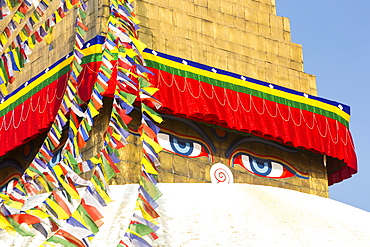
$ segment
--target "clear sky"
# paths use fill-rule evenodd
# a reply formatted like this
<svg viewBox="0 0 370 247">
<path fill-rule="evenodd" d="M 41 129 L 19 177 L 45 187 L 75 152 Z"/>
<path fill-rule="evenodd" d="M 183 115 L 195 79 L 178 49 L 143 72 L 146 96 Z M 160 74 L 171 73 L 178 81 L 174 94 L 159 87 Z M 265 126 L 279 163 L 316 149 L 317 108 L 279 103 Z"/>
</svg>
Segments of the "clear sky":
<svg viewBox="0 0 370 247">
<path fill-rule="evenodd" d="M 358 173 L 351 178 L 329 187 L 331 198 L 365 210 L 370 211 L 370 99 L 370 81 L 369 77 L 370 67 L 370 0 L 355 0 L 351 1 L 345 0 L 276 0 L 277 15 L 290 18 L 292 41 L 303 45 L 304 68 L 306 73 L 317 75 L 317 84 L 319 96 L 346 104 L 351 107 L 351 116 L 350 129 L 354 139 L 359 166 Z"/>
</svg>

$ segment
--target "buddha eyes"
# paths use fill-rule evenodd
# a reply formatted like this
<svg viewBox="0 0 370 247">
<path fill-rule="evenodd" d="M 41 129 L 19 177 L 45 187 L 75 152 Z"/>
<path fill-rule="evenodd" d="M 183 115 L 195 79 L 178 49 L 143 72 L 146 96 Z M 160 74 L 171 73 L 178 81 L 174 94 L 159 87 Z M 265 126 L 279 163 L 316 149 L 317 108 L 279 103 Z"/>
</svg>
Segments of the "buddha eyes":
<svg viewBox="0 0 370 247">
<path fill-rule="evenodd" d="M 286 162 L 272 157 L 258 157 L 257 155 L 253 155 L 249 153 L 244 150 L 237 150 L 233 152 L 229 161 L 231 166 L 239 165 L 247 171 L 255 175 L 263 177 L 278 179 L 289 178 L 295 176 L 305 179 L 308 179 L 308 174 L 305 174 L 298 171 L 293 167 Z"/>
<path fill-rule="evenodd" d="M 287 162 L 279 158 L 254 154 L 246 150 L 240 149 L 235 149 L 229 157 L 229 166 L 235 167 L 237 165 L 241 167 L 251 174 L 265 178 L 278 179 L 283 179 L 297 177 L 304 179 L 308 179 L 309 178 L 308 174 L 299 171 Z M 162 146 L 165 151 L 181 156 L 191 158 L 207 157 L 213 163 L 213 154 L 209 144 L 205 141 L 197 137 L 179 134 L 167 129 L 162 128 L 161 131 L 157 136 L 158 143 Z"/>
<path fill-rule="evenodd" d="M 195 137 L 179 135 L 162 129 L 160 133 L 157 136 L 158 141 L 161 146 L 167 151 L 178 155 L 188 157 L 190 158 L 207 157 L 210 159 L 212 159 L 211 151 L 207 144 L 201 140 Z"/>
</svg>

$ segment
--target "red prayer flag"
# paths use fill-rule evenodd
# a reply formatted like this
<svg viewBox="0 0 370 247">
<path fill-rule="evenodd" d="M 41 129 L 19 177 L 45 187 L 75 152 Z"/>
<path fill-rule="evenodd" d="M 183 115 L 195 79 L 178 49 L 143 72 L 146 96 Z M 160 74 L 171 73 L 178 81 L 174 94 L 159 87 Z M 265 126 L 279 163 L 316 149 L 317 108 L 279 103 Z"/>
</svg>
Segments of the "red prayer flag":
<svg viewBox="0 0 370 247">
<path fill-rule="evenodd" d="M 53 194 L 55 200 L 62 209 L 70 216 L 72 215 L 68 206 L 63 198 L 58 195 L 55 190 L 51 193 Z"/>
<path fill-rule="evenodd" d="M 25 223 L 28 225 L 36 224 L 41 222 L 41 221 L 38 217 L 28 214 L 15 214 L 7 216 L 10 217 L 14 220 L 20 224 Z"/>
<path fill-rule="evenodd" d="M 57 233 L 54 234 L 57 235 L 64 237 L 67 241 L 68 241 L 73 244 L 79 247 L 86 247 L 86 246 L 83 242 L 72 235 L 72 234 L 65 231 L 61 229 L 59 229 Z"/>
</svg>

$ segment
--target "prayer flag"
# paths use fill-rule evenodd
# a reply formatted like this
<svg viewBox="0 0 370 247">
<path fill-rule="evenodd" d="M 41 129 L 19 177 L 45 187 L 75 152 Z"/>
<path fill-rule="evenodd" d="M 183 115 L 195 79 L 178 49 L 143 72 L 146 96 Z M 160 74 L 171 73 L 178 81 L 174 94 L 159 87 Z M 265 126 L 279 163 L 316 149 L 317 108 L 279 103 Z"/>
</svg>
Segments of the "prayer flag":
<svg viewBox="0 0 370 247">
<path fill-rule="evenodd" d="M 155 200 L 157 200 L 162 194 L 157 187 L 153 183 L 149 181 L 145 178 L 141 176 L 140 181 L 140 185 L 142 185 L 146 192 Z"/>
<path fill-rule="evenodd" d="M 138 223 L 133 223 L 135 224 L 130 224 L 129 227 L 130 230 L 139 234 L 139 235 L 144 236 L 149 234 L 153 232 L 153 230 L 148 226 L 144 224 Z"/>
<path fill-rule="evenodd" d="M 152 246 L 137 233 L 129 229 L 128 229 L 126 233 L 126 234 L 131 241 L 134 246 L 146 247 L 150 247 Z"/>
<path fill-rule="evenodd" d="M 32 215 L 26 214 L 22 213 L 24 214 L 13 214 L 8 216 L 20 224 L 24 223 L 28 225 L 36 224 L 41 222 L 41 220 L 37 217 Z"/>
<path fill-rule="evenodd" d="M 57 218 L 60 219 L 68 219 L 69 217 L 68 213 L 57 203 L 49 198 L 47 198 L 45 202 L 57 215 Z"/>
<path fill-rule="evenodd" d="M 60 244 L 65 247 L 81 247 L 81 245 L 80 241 L 78 242 L 77 243 L 79 245 L 76 245 L 76 241 L 77 240 L 69 239 L 69 237 L 74 237 L 67 233 L 66 233 L 62 230 L 58 230 L 58 232 L 54 235 L 52 236 L 48 239 L 45 241 L 52 242 Z M 82 247 L 85 247 L 83 244 Z M 71 242 L 72 240 L 73 242 L 73 243 Z M 67 238 L 65 238 L 66 236 Z"/>
<path fill-rule="evenodd" d="M 25 224 L 20 224 L 11 218 L 11 217 L 8 216 L 6 217 L 8 221 L 15 230 L 21 235 L 25 237 L 30 236 L 30 237 L 34 237 L 35 236 L 29 229 Z"/>
</svg>

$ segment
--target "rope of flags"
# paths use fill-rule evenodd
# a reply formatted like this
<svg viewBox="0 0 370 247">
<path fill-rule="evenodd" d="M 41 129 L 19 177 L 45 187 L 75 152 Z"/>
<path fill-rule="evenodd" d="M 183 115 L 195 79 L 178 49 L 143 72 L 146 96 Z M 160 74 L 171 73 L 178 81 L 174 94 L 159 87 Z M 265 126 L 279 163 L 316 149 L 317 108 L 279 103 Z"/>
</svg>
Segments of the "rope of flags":
<svg viewBox="0 0 370 247">
<path fill-rule="evenodd" d="M 77 95 L 78 78 L 82 71 L 81 60 L 84 55 L 82 46 L 85 42 L 83 37 L 88 28 L 83 24 L 86 7 L 85 3 L 77 1 L 78 11 L 76 21 L 76 38 L 70 72 L 65 94 L 55 119 L 41 147 L 29 167 L 18 181 L 11 181 L 4 192 L 0 193 L 0 228 L 11 234 L 17 233 L 26 237 L 43 236 L 45 240 L 41 246 L 51 246 L 56 243 L 66 246 L 91 246 L 91 240 L 103 223 L 101 209 L 110 201 L 107 182 L 119 171 L 116 165 L 119 161 L 117 150 L 124 147 L 127 143 L 126 139 L 129 135 L 127 124 L 132 120 L 128 115 L 133 109 L 136 101 L 141 110 L 141 124 L 139 131 L 142 144 L 141 176 L 136 209 L 132 216 L 131 222 L 119 245 L 125 244 L 150 246 L 145 238 L 157 239 L 155 232 L 159 229 L 155 220 L 159 215 L 154 211 L 158 206 L 155 201 L 162 195 L 156 186 L 158 159 L 158 153 L 161 149 L 156 138 L 159 128 L 155 125 L 163 120 L 152 108 L 157 109 L 162 105 L 153 95 L 157 90 L 149 83 L 147 75 L 150 71 L 145 68 L 145 63 L 140 53 L 146 46 L 137 39 L 138 20 L 133 16 L 131 1 L 125 0 L 112 0 L 108 29 L 102 52 L 102 61 L 88 102 L 82 102 Z M 103 135 L 103 148 L 94 156 L 85 160 L 81 152 L 89 140 L 94 121 L 103 105 L 103 96 L 113 90 L 113 104 L 108 126 Z M 86 180 L 86 174 L 93 174 Z"/>
<path fill-rule="evenodd" d="M 1 0 L 0 3 L 0 20 L 4 19 L 5 18 L 10 15 L 13 9 L 19 6 L 22 2 L 21 0 L 14 1 L 8 0 Z"/>
<path fill-rule="evenodd" d="M 36 45 L 44 40 L 48 44 L 50 44 L 52 37 L 52 31 L 54 26 L 61 21 L 74 6 L 82 6 L 82 8 L 86 8 L 86 4 L 81 0 L 61 0 L 59 7 L 40 25 L 41 19 L 51 3 L 46 0 L 35 0 L 31 2 L 24 0 L 22 1 L 18 9 L 14 14 L 0 35 L 0 53 L 3 53 L 0 57 L 0 92 L 4 95 L 8 94 L 6 87 L 8 83 L 13 83 L 15 79 L 14 72 L 20 72 L 23 67 L 30 61 L 28 57 L 32 52 L 32 50 Z M 78 29 L 79 34 L 86 32 L 86 26 L 82 25 L 80 20 L 86 16 L 85 12 L 78 8 L 78 14 L 81 18 L 77 22 L 76 29 Z M 22 28 L 12 40 L 11 44 L 8 44 L 10 39 L 14 32 L 22 23 Z M 34 12 L 26 19 L 26 15 L 34 4 Z M 5 1 L 6 4 L 6 0 L 0 1 L 0 8 Z M 78 39 L 79 44 L 82 42 Z"/>
<path fill-rule="evenodd" d="M 116 112 L 116 116 L 121 115 L 121 120 L 127 119 L 120 127 L 118 119 L 112 115 L 107 134 L 114 130 L 120 133 L 124 125 L 124 135 L 129 135 L 127 125 L 129 120 L 122 114 L 132 112 L 135 99 L 140 103 L 141 117 L 141 124 L 139 128 L 140 139 L 142 143 L 141 171 L 139 191 L 135 211 L 132 216 L 129 226 L 118 246 L 132 245 L 137 246 L 151 246 L 145 238 L 156 239 L 159 237 L 154 233 L 159 229 L 155 220 L 159 216 L 155 210 L 158 206 L 155 201 L 162 195 L 156 185 L 158 174 L 156 167 L 160 164 L 158 158 L 158 154 L 162 149 L 157 141 L 157 136 L 159 129 L 155 123 L 161 123 L 162 119 L 151 107 L 157 109 L 161 106 L 160 102 L 152 95 L 159 89 L 153 88 L 148 79 L 149 70 L 144 67 L 145 63 L 141 55 L 141 53 L 146 46 L 137 39 L 136 32 L 139 23 L 132 13 L 133 7 L 129 1 L 119 0 L 113 0 L 110 10 L 110 16 L 108 20 L 108 24 L 107 41 L 103 51 L 103 57 L 102 70 L 98 76 L 100 84 L 103 88 L 111 74 L 105 72 L 109 70 L 109 63 L 106 63 L 114 50 L 118 50 L 117 71 L 117 79 L 118 83 L 114 98 L 114 107 L 112 113 Z M 113 136 L 108 134 L 111 144 L 116 145 L 116 140 Z M 121 109 L 116 107 L 121 106 Z"/>
</svg>

